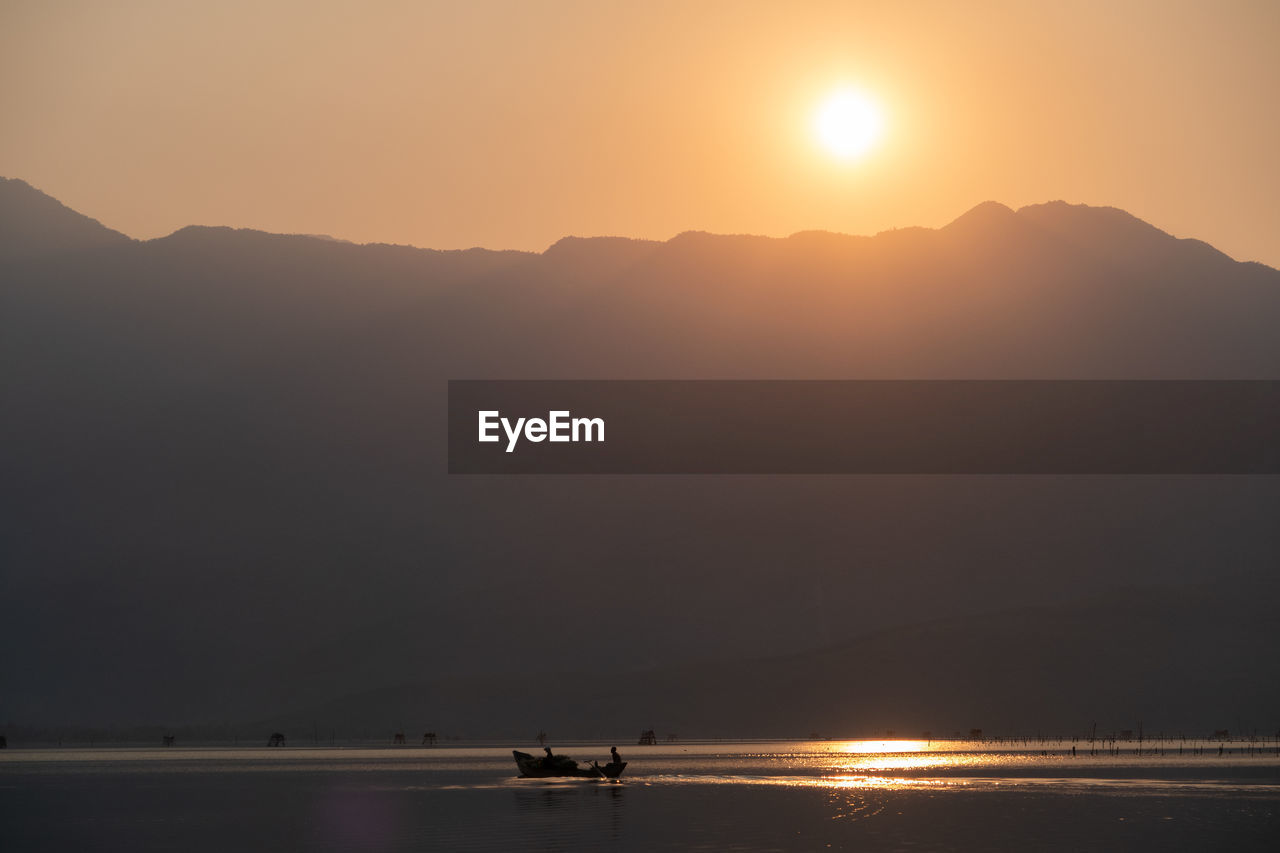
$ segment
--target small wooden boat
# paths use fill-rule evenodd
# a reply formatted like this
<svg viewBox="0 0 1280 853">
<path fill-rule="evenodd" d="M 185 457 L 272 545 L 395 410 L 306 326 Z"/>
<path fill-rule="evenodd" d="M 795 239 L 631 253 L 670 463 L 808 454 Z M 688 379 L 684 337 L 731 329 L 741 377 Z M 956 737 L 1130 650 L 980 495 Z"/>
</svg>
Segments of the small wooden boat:
<svg viewBox="0 0 1280 853">
<path fill-rule="evenodd" d="M 531 778 L 564 777 L 577 777 L 611 779 L 618 779 L 627 765 L 627 762 L 602 764 L 594 762 L 583 768 L 575 761 L 566 756 L 556 755 L 548 757 L 540 757 L 513 749 L 513 755 L 521 776 Z"/>
</svg>

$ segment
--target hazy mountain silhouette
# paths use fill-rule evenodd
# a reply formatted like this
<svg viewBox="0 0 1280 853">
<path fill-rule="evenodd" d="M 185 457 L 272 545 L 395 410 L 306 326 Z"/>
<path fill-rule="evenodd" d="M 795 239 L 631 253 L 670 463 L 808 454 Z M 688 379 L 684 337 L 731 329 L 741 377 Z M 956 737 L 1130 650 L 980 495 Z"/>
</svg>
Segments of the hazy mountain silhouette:
<svg viewBox="0 0 1280 853">
<path fill-rule="evenodd" d="M 289 715 L 261 721 L 257 728 L 309 729 L 312 720 L 324 719 L 343 730 L 376 739 L 419 719 L 461 735 L 502 735 L 528 741 L 530 722 L 555 721 L 563 733 L 602 738 L 631 738 L 642 724 L 665 733 L 695 732 L 714 737 L 752 737 L 763 731 L 779 737 L 869 737 L 891 730 L 911 739 L 928 730 L 941 738 L 979 727 L 992 734 L 1084 736 L 1095 722 L 1100 736 L 1145 724 L 1147 733 L 1204 738 L 1214 729 L 1266 732 L 1280 711 L 1280 689 L 1256 651 L 1273 643 L 1280 624 L 1274 609 L 1275 583 L 1264 581 L 1245 595 L 1227 583 L 1159 589 L 1117 589 L 1090 599 L 945 619 L 868 633 L 851 642 L 800 654 L 716 664 L 678 665 L 636 672 L 605 690 L 594 673 L 562 673 L 552 677 L 464 678 L 403 684 L 352 695 Z"/>
<path fill-rule="evenodd" d="M 120 245 L 131 241 L 126 235 L 107 228 L 97 221 L 70 209 L 21 180 L 0 178 L 0 257 L 49 254 Z"/>
<path fill-rule="evenodd" d="M 134 242 L 78 216 L 18 181 L 0 182 L 0 209 L 34 233 L 0 240 L 0 502 L 1 644 L 20 650 L 0 672 L 0 719 L 41 723 L 260 719 L 407 682 L 595 673 L 601 686 L 655 672 L 811 653 L 905 626 L 1077 600 L 1120 583 L 1159 589 L 1232 577 L 1267 578 L 1280 561 L 1280 486 L 1271 478 L 767 478 L 449 478 L 445 474 L 444 391 L 449 378 L 1280 378 L 1280 271 L 1233 261 L 1200 242 L 1176 239 L 1119 211 L 1054 203 L 1017 210 L 984 203 L 943 229 L 904 229 L 866 238 L 807 231 L 784 239 L 687 233 L 664 242 L 567 238 L 544 252 L 436 251 L 219 228 L 187 228 L 159 240 Z M 1276 633 L 1258 633 L 1259 677 L 1275 679 Z M 1085 616 L 1064 628 L 1063 645 L 1081 642 Z"/>
</svg>

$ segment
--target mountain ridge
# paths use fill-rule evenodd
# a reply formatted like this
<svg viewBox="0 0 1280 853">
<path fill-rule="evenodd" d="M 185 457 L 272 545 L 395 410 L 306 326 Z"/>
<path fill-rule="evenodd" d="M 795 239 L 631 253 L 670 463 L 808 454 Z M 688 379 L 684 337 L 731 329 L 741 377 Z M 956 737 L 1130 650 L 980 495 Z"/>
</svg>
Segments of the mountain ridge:
<svg viewBox="0 0 1280 853">
<path fill-rule="evenodd" d="M 784 239 L 687 233 L 666 242 L 571 238 L 547 253 L 431 250 L 202 227 L 146 242 L 111 237 L 101 246 L 0 258 L 0 525 L 0 646 L 25 650 L 0 672 L 0 720 L 241 719 L 415 676 L 632 672 L 697 660 L 755 660 L 831 647 L 872 630 L 1052 602 L 1125 583 L 1148 587 L 1210 580 L 1229 571 L 1256 581 L 1280 564 L 1280 484 L 1269 478 L 466 478 L 447 475 L 446 390 L 451 379 L 1280 379 L 1280 272 L 1240 263 L 1110 214 L 1061 207 L 1023 214 L 990 204 L 953 229 L 909 229 L 868 237 L 803 232 Z M 1057 238 L 1034 217 L 1102 222 L 1097 245 Z M 576 630 L 535 630 L 548 615 L 572 624 L 624 626 L 605 643 L 584 642 Z M 1096 643 L 1080 622 L 1062 642 Z M 1259 659 L 1275 660 L 1276 637 L 1262 638 Z"/>
<path fill-rule="evenodd" d="M 890 234 L 896 238 L 953 232 L 988 231 L 1011 227 L 1022 227 L 1029 221 L 1038 225 L 1066 219 L 1087 223 L 1095 231 L 1100 222 L 1123 223 L 1137 232 L 1200 245 L 1235 263 L 1247 263 L 1273 269 L 1257 261 L 1238 261 L 1198 238 L 1178 238 L 1120 208 L 1054 200 L 1013 209 L 995 200 L 982 201 L 939 228 L 911 226 L 886 230 L 868 236 L 818 229 L 802 230 L 783 237 L 748 234 L 721 234 L 700 230 L 685 231 L 663 240 L 617 236 L 564 236 L 541 252 L 481 247 L 446 249 L 374 241 L 359 243 L 326 235 L 288 233 L 219 225 L 186 225 L 165 236 L 139 241 L 113 230 L 67 206 L 20 179 L 0 178 L 0 213 L 19 209 L 19 205 L 54 209 L 52 205 L 99 228 L 97 240 L 85 236 L 83 248 L 130 243 L 151 244 L 199 235 L 236 235 L 250 240 L 265 236 L 294 238 L 354 247 L 393 247 L 428 252 L 494 252 L 557 257 L 572 252 L 625 248 L 636 254 L 662 246 L 702 240 L 738 242 L 744 239 L 777 242 L 835 238 L 847 241 L 874 240 Z M 0 243 L 0 256 L 16 253 L 12 243 Z M 9 227 L 20 218 L 10 212 L 0 223 Z M 49 252 L 73 247 L 69 244 L 54 244 Z M 24 254 L 46 253 L 41 249 L 20 252 Z M 1062 227 L 1048 229 L 1062 234 Z"/>
<path fill-rule="evenodd" d="M 74 210 L 22 180 L 0 177 L 0 256 L 37 256 L 62 252 L 125 245 L 136 241 L 123 234 L 106 227 L 100 222 Z"/>
</svg>

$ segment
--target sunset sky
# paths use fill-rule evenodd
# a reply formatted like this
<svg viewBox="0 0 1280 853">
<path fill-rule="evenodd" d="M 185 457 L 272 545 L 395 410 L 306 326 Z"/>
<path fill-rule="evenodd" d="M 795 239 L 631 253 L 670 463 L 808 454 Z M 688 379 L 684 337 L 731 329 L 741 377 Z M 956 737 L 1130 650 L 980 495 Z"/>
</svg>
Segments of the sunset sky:
<svg viewBox="0 0 1280 853">
<path fill-rule="evenodd" d="M 0 175 L 21 179 L 134 238 L 155 238 L 188 224 L 226 225 L 433 247 L 544 248 L 562 236 L 609 234 L 664 239 L 688 229 L 781 236 L 810 228 L 865 234 L 911 225 L 940 226 L 986 198 L 1016 206 L 1056 199 L 1121 207 L 1171 233 L 1205 239 L 1234 257 L 1280 266 L 1280 2 L 872 3 L 634 2 L 242 2 L 77 2 L 6 0 L 0 14 Z M 883 130 L 867 151 L 842 159 L 821 144 L 814 126 L 823 103 L 837 91 L 856 91 L 877 107 Z"/>
</svg>

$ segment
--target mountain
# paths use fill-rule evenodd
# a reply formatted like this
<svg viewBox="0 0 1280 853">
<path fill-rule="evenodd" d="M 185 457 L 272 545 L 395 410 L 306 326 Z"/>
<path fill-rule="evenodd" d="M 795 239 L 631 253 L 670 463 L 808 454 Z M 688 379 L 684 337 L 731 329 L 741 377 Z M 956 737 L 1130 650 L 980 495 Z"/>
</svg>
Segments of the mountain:
<svg viewBox="0 0 1280 853">
<path fill-rule="evenodd" d="M 643 728 L 702 737 L 876 737 L 891 729 L 910 739 L 928 730 L 943 738 L 979 727 L 992 734 L 1085 736 L 1096 722 L 1099 735 L 1145 726 L 1148 733 L 1206 737 L 1214 730 L 1265 731 L 1280 714 L 1280 689 L 1274 680 L 1260 678 L 1256 651 L 1272 643 L 1280 627 L 1274 608 L 1276 584 L 1269 582 L 1263 596 L 1242 596 L 1227 584 L 1155 588 L 1120 588 L 1091 598 L 932 621 L 867 633 L 850 642 L 798 654 L 713 665 L 679 665 L 629 673 L 564 673 L 549 677 L 476 678 L 402 684 L 352 695 L 286 716 L 261 721 L 249 730 L 309 730 L 315 720 L 356 737 L 385 738 L 410 722 L 457 736 L 496 735 L 527 741 L 540 727 L 560 736 L 628 740 Z"/>
<path fill-rule="evenodd" d="M 97 221 L 74 211 L 21 180 L 0 178 L 0 258 L 47 255 L 121 245 L 132 241 L 127 236 L 104 226 Z"/>
<path fill-rule="evenodd" d="M 220 228 L 187 228 L 155 241 L 85 240 L 55 251 L 0 252 L 0 647 L 24 650 L 0 667 L 0 719 L 42 724 L 263 720 L 403 683 L 596 673 L 601 681 L 691 666 L 714 670 L 856 644 L 875 632 L 1087 599 L 1119 584 L 1162 590 L 1234 576 L 1246 590 L 1280 565 L 1280 484 L 1263 477 L 744 477 L 450 478 L 445 472 L 445 387 L 454 378 L 1280 378 L 1280 271 L 1234 261 L 1199 242 L 1176 239 L 1119 211 L 1054 203 L 1015 211 L 988 202 L 941 229 L 905 229 L 868 237 L 809 232 L 782 239 L 687 232 L 664 242 L 567 238 L 544 252 L 437 251 Z M 78 214 L 45 215 L 55 202 L 12 180 L 0 185 L 0 207 L 49 230 L 24 242 L 57 246 Z M 605 640 L 553 627 L 563 618 L 619 626 Z M 1274 677 L 1275 639 L 1260 638 L 1259 678 Z M 1063 644 L 1079 641 L 1082 621 L 1064 629 Z"/>
</svg>

